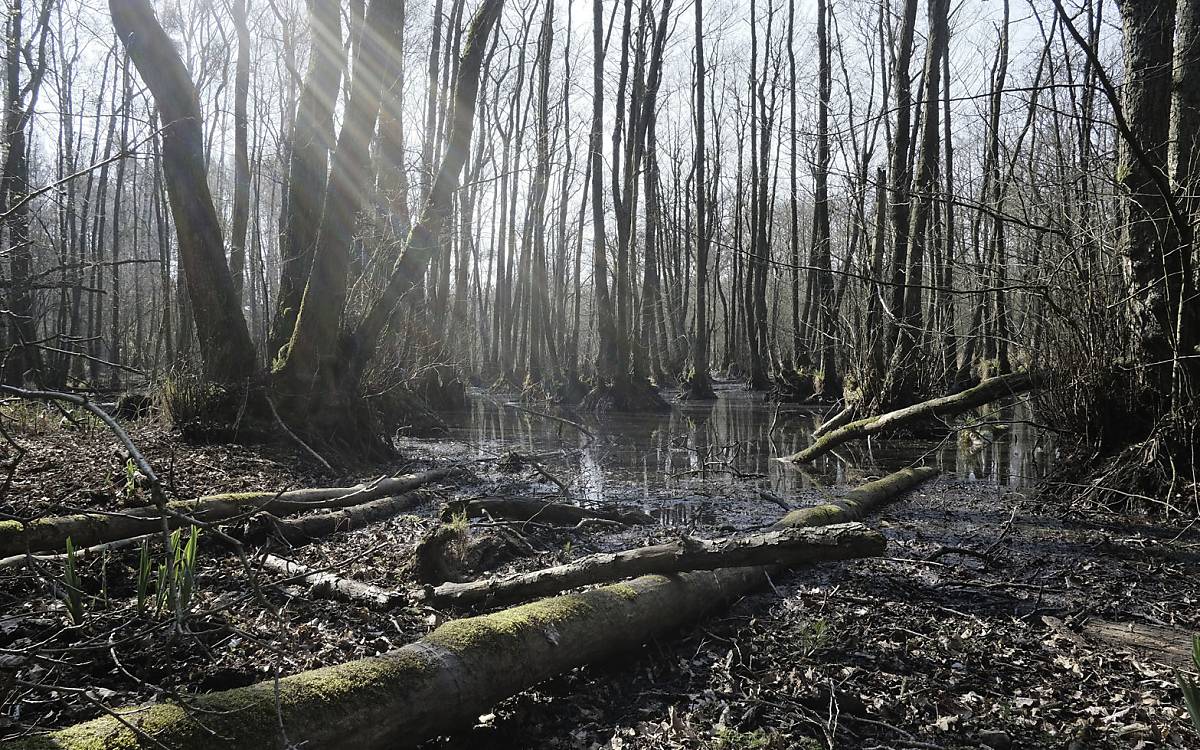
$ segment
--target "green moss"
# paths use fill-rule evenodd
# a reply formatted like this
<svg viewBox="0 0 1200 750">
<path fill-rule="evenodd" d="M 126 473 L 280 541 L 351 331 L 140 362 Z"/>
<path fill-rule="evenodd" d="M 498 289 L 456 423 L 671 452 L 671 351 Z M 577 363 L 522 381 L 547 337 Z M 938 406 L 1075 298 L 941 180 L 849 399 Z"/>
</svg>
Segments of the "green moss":
<svg viewBox="0 0 1200 750">
<path fill-rule="evenodd" d="M 847 519 L 846 509 L 835 504 L 826 504 L 818 506 L 803 508 L 792 511 L 774 525 L 777 527 L 821 526 L 839 522 Z"/>
<path fill-rule="evenodd" d="M 634 600 L 641 594 L 635 587 L 627 583 L 619 583 L 605 587 L 605 591 L 609 592 L 618 597 L 625 600 Z"/>
<path fill-rule="evenodd" d="M 376 707 L 409 692 L 432 674 L 437 668 L 415 653 L 402 650 L 387 655 L 314 670 L 281 679 L 279 686 L 284 725 L 298 737 L 318 737 L 334 728 L 356 709 Z M 277 746 L 279 721 L 275 707 L 275 683 L 263 682 L 250 686 L 201 696 L 190 701 L 203 727 L 178 705 L 165 703 L 123 711 L 125 719 L 168 747 L 186 750 L 218 746 L 209 728 L 220 737 L 236 738 L 236 747 L 264 748 Z M 141 747 L 136 736 L 114 717 L 105 717 L 19 742 L 10 750 L 131 750 Z"/>
<path fill-rule="evenodd" d="M 539 601 L 487 615 L 451 621 L 436 629 L 425 639 L 431 644 L 442 647 L 454 653 L 461 653 L 476 648 L 492 648 L 510 645 L 511 641 L 533 631 L 542 632 L 545 627 L 591 612 L 594 608 L 585 595 L 564 595 Z"/>
</svg>

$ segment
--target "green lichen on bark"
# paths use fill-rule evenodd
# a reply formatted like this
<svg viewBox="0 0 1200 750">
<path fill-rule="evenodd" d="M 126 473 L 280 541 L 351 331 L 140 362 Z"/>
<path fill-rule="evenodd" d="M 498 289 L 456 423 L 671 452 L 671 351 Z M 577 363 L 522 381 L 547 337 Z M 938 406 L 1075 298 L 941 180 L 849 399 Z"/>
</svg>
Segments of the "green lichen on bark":
<svg viewBox="0 0 1200 750">
<path fill-rule="evenodd" d="M 402 650 L 381 656 L 300 673 L 279 680 L 279 714 L 276 710 L 276 687 L 272 681 L 200 696 L 189 701 L 189 710 L 170 702 L 120 710 L 121 717 L 153 740 L 140 736 L 115 717 L 107 716 L 47 734 L 19 740 L 6 746 L 6 750 L 127 750 L 164 745 L 175 750 L 188 750 L 226 746 L 268 748 L 284 746 L 279 729 L 280 718 L 290 736 L 317 738 L 337 733 L 355 709 L 368 710 L 407 695 L 432 674 L 435 668 L 417 654 Z"/>
</svg>

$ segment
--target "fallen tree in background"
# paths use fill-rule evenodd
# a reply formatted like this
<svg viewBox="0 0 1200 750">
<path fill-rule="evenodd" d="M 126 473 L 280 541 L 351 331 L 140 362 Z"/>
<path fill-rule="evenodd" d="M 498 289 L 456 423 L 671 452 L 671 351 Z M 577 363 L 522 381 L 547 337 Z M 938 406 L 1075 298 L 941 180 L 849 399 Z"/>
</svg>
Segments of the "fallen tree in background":
<svg viewBox="0 0 1200 750">
<path fill-rule="evenodd" d="M 352 531 L 391 518 L 424 502 L 428 496 L 419 492 L 409 492 L 392 497 L 387 497 L 346 508 L 290 519 L 281 519 L 273 514 L 264 514 L 256 518 L 244 535 L 245 541 L 260 542 L 269 537 L 277 538 L 293 545 L 300 545 L 342 531 Z"/>
<path fill-rule="evenodd" d="M 464 514 L 469 518 L 488 517 L 513 521 L 529 521 L 548 524 L 573 525 L 589 520 L 600 520 L 629 525 L 648 525 L 654 523 L 654 519 L 641 510 L 617 510 L 591 509 L 547 499 L 519 498 L 483 498 L 449 503 L 443 513 L 443 520 L 449 520 L 453 515 Z"/>
<path fill-rule="evenodd" d="M 258 749 L 279 746 L 282 731 L 289 742 L 324 748 L 391 748 L 411 745 L 469 724 L 495 703 L 572 668 L 609 658 L 692 622 L 768 582 L 766 567 L 747 567 L 671 575 L 650 575 L 576 594 L 562 595 L 486 615 L 447 622 L 419 641 L 384 655 L 314 670 L 247 687 L 192 697 L 186 708 L 170 703 L 149 705 L 11 743 L 11 750 L 90 750 L 100 743 L 107 747 L 167 746 L 177 750 L 214 747 Z M 855 505 L 795 519 L 795 525 L 820 525 L 864 513 L 934 475 L 937 471 L 908 469 L 854 490 Z"/>
<path fill-rule="evenodd" d="M 298 514 L 306 511 L 348 507 L 407 492 L 457 473 L 458 467 L 447 467 L 398 478 L 386 478 L 352 487 L 305 489 L 275 493 L 261 492 L 217 494 L 192 500 L 170 502 L 165 505 L 166 517 L 158 507 L 147 506 L 116 513 L 84 513 L 65 516 L 35 519 L 28 522 L 0 520 L 0 555 L 12 555 L 29 551 L 57 551 L 63 549 L 69 536 L 77 549 L 160 531 L 165 523 L 170 528 L 178 528 L 194 522 L 220 523 L 266 510 L 277 516 Z"/>
<path fill-rule="evenodd" d="M 860 419 L 828 432 L 804 449 L 781 460 L 799 463 L 808 462 L 827 453 L 843 443 L 864 438 L 883 431 L 928 419 L 951 416 L 979 406 L 1040 387 L 1045 381 L 1045 376 L 1039 373 L 1027 373 L 1021 372 L 996 377 L 985 380 L 978 385 L 962 392 L 925 401 L 880 415 Z"/>
</svg>

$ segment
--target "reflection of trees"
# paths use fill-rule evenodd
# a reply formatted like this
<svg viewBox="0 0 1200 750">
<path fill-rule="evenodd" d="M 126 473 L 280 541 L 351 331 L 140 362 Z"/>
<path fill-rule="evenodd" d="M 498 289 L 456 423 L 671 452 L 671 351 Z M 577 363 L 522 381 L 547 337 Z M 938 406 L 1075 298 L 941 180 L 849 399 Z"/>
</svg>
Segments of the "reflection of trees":
<svg viewBox="0 0 1200 750">
<path fill-rule="evenodd" d="M 873 440 L 847 444 L 812 465 L 798 466 L 771 460 L 777 456 L 791 454 L 805 446 L 820 415 L 811 411 L 779 409 L 770 403 L 739 394 L 712 402 L 692 402 L 664 414 L 611 414 L 588 425 L 597 437 L 592 441 L 574 429 L 512 409 L 483 398 L 472 399 L 458 426 L 465 441 L 487 445 L 493 450 L 515 450 L 525 453 L 565 450 L 558 467 L 578 477 L 572 489 L 585 499 L 603 501 L 607 482 L 628 481 L 647 488 L 718 484 L 739 481 L 735 474 L 763 476 L 763 485 L 783 497 L 814 486 L 858 483 L 921 459 L 963 476 L 1018 487 L 1034 482 L 1041 471 L 1034 454 L 1041 433 L 1027 422 L 1027 405 L 984 411 L 977 428 L 952 432 L 942 441 Z"/>
</svg>

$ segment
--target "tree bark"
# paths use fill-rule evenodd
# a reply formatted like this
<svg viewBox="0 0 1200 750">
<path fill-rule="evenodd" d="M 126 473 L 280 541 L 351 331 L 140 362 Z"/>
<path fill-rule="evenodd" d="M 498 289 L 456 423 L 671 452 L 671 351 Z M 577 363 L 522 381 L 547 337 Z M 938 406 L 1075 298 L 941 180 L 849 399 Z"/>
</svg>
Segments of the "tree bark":
<svg viewBox="0 0 1200 750">
<path fill-rule="evenodd" d="M 57 551 L 63 548 L 69 536 L 77 549 L 161 530 L 165 524 L 171 528 L 183 527 L 195 520 L 211 523 L 219 523 L 265 511 L 277 516 L 292 515 L 308 511 L 357 506 L 380 498 L 403 494 L 426 484 L 451 476 L 457 468 L 437 469 L 406 477 L 383 479 L 373 483 L 341 488 L 306 489 L 275 493 L 265 492 L 229 493 L 167 503 L 165 520 L 157 507 L 138 507 L 116 515 L 92 513 L 36 519 L 27 523 L 16 521 L 0 521 L 0 556 L 29 551 Z"/>
<path fill-rule="evenodd" d="M 411 509 L 427 499 L 423 494 L 410 492 L 401 495 L 386 497 L 345 508 L 322 513 L 317 513 L 293 519 L 281 519 L 269 511 L 253 519 L 243 538 L 252 541 L 262 541 L 269 537 L 280 539 L 291 545 L 298 546 L 343 531 L 349 531 L 374 524 Z"/>
<path fill-rule="evenodd" d="M 668 574 L 725 568 L 780 565 L 788 567 L 819 562 L 882 555 L 886 542 L 881 535 L 859 524 L 848 524 L 815 529 L 791 528 L 759 534 L 715 540 L 687 539 L 612 553 L 589 555 L 567 564 L 530 572 L 466 583 L 445 583 L 427 591 L 423 599 L 436 605 L 462 607 L 511 603 L 559 593 L 569 589 L 643 575 Z"/>
<path fill-rule="evenodd" d="M 583 508 L 579 506 L 538 499 L 520 498 L 484 498 L 467 501 L 456 502 L 448 505 L 442 517 L 448 519 L 455 514 L 464 513 L 471 519 L 486 516 L 515 521 L 531 521 L 549 524 L 574 525 L 589 519 L 597 519 L 629 525 L 654 524 L 654 519 L 641 511 L 624 511 Z"/>
<path fill-rule="evenodd" d="M 160 25 L 148 0 L 109 0 L 114 28 L 155 100 L 162 122 L 162 157 L 164 173 L 177 232 L 180 260 L 183 268 L 199 341 L 204 375 L 210 382 L 245 383 L 255 374 L 255 354 L 225 257 L 220 224 L 208 185 L 200 106 L 189 74 L 171 40 Z"/>
<path fill-rule="evenodd" d="M 302 564 L 269 554 L 261 559 L 262 566 L 266 569 L 288 577 L 288 582 L 299 584 L 306 584 L 312 587 L 313 595 L 324 596 L 379 610 L 387 610 L 406 603 L 409 598 L 404 592 L 390 591 L 374 585 L 337 575 L 327 571 L 314 570 Z"/>
</svg>

